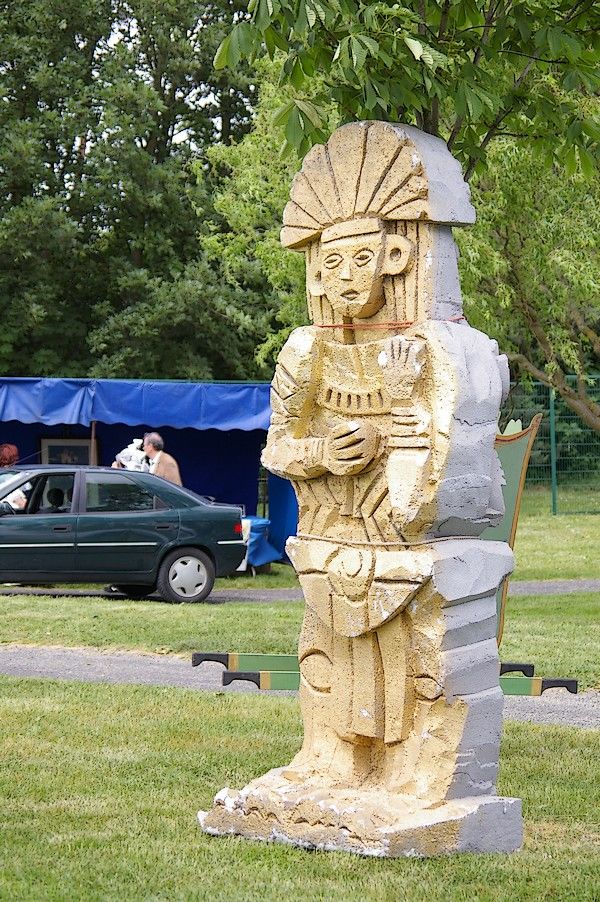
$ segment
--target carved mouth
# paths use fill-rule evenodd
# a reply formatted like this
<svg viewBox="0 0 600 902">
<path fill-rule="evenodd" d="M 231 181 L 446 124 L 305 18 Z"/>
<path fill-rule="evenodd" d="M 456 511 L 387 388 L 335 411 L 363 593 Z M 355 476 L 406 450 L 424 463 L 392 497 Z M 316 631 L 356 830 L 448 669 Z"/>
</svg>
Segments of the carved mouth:
<svg viewBox="0 0 600 902">
<path fill-rule="evenodd" d="M 346 292 L 341 295 L 345 300 L 350 301 L 350 302 L 354 300 L 359 296 L 358 292 L 351 290 L 347 292 Z"/>
</svg>

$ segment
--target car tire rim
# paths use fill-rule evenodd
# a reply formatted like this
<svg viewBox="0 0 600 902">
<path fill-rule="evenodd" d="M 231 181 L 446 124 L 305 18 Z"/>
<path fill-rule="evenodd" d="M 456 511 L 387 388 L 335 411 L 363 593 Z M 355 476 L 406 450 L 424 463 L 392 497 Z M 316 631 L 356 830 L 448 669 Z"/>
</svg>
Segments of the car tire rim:
<svg viewBox="0 0 600 902">
<path fill-rule="evenodd" d="M 179 596 L 183 599 L 188 599 L 201 593 L 206 585 L 208 576 L 206 568 L 202 561 L 195 557 L 191 556 L 186 556 L 177 559 L 170 567 L 168 576 L 170 588 Z"/>
</svg>

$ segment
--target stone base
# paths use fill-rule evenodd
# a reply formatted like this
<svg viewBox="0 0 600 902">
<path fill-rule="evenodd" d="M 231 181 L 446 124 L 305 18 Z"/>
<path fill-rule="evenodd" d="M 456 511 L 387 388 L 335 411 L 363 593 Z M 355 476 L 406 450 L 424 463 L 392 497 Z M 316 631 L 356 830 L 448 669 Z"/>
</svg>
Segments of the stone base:
<svg viewBox="0 0 600 902">
<path fill-rule="evenodd" d="M 386 857 L 416 856 L 425 857 L 461 852 L 510 852 L 520 849 L 522 842 L 521 800 L 494 796 L 476 796 L 448 801 L 429 808 L 424 801 L 378 789 L 355 790 L 307 782 L 299 784 L 288 781 L 277 768 L 237 792 L 224 788 L 216 796 L 211 811 L 197 813 L 202 830 L 213 835 L 235 834 L 262 841 L 287 843 L 305 848 L 329 851 L 345 851 L 367 856 Z"/>
</svg>

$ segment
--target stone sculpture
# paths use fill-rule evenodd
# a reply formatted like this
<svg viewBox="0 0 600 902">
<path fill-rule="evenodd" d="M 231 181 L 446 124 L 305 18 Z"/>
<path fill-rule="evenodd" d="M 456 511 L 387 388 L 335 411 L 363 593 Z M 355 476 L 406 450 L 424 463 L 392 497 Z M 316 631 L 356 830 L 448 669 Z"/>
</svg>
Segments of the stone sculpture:
<svg viewBox="0 0 600 902">
<path fill-rule="evenodd" d="M 205 831 L 383 856 L 426 855 L 457 851 L 511 851 L 521 846 L 521 801 L 495 796 L 502 708 L 495 629 L 495 592 L 514 564 L 508 544 L 479 540 L 480 532 L 503 518 L 502 473 L 494 448 L 499 406 L 509 386 L 508 367 L 495 342 L 469 326 L 463 317 L 452 226 L 473 224 L 475 216 L 460 169 L 442 141 L 408 126 L 364 121 L 340 127 L 325 145 L 312 148 L 293 184 L 281 235 L 283 245 L 306 255 L 308 307 L 313 325 L 294 330 L 280 355 L 272 387 L 272 418 L 262 462 L 270 470 L 293 481 L 299 504 L 298 534 L 286 545 L 305 595 L 306 608 L 299 648 L 304 744 L 291 763 L 260 777 L 241 790 L 218 792 L 212 811 L 198 815 Z"/>
</svg>

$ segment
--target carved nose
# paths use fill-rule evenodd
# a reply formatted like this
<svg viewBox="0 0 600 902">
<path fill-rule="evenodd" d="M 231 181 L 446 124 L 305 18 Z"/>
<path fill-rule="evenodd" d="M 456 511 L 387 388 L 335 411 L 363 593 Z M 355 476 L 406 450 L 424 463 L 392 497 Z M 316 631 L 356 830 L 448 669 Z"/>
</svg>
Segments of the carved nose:
<svg viewBox="0 0 600 902">
<path fill-rule="evenodd" d="M 340 273 L 340 278 L 343 280 L 351 280 L 350 261 L 345 261 L 342 266 Z"/>
</svg>

